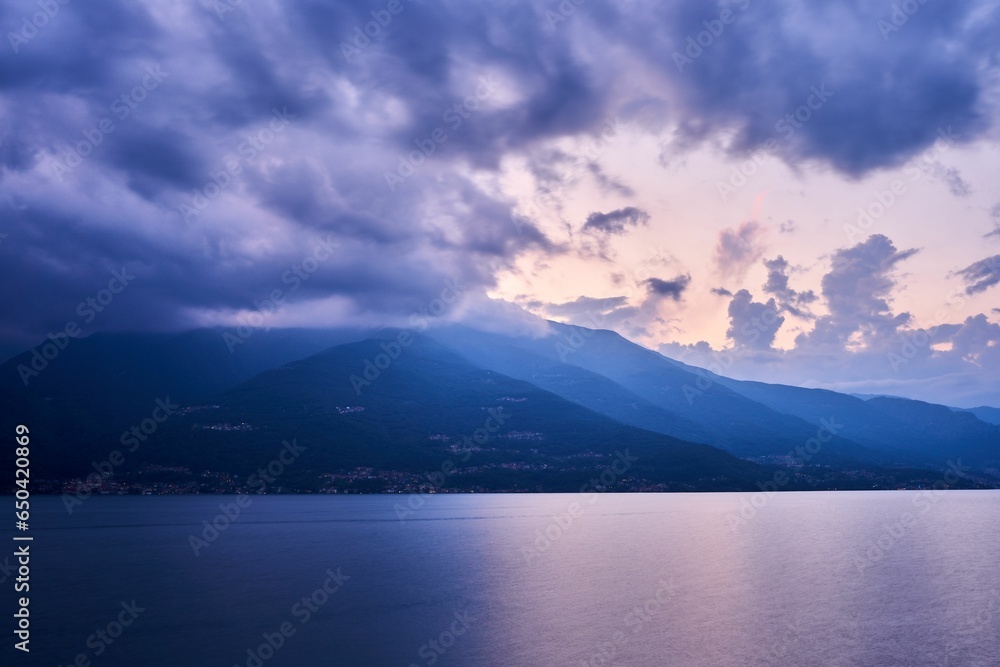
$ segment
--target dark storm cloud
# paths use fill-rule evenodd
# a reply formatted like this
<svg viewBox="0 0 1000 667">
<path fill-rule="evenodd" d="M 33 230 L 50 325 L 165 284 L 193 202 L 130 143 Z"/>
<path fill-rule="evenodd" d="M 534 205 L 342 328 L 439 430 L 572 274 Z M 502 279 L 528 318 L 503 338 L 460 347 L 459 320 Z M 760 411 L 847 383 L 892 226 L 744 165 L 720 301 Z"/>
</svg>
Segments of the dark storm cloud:
<svg viewBox="0 0 1000 667">
<path fill-rule="evenodd" d="M 108 142 L 115 141 L 106 148 L 107 165 L 126 175 L 132 188 L 138 193 L 150 196 L 164 189 L 184 189 L 196 187 L 203 179 L 208 167 L 196 151 L 193 137 L 169 128 L 152 127 L 134 124 L 120 130 L 117 137 L 109 137 Z M 101 146 L 95 146 L 95 150 L 99 150 Z"/>
<path fill-rule="evenodd" d="M 341 298 L 344 316 L 383 318 L 408 314 L 433 298 L 447 279 L 483 291 L 495 286 L 497 272 L 526 252 L 563 253 L 531 223 L 512 224 L 511 205 L 471 171 L 496 169 L 506 156 L 519 156 L 558 185 L 575 155 L 540 165 L 555 139 L 597 139 L 619 114 L 638 128 L 658 132 L 667 117 L 689 147 L 722 132 L 736 135 L 733 151 L 753 148 L 775 134 L 775 121 L 807 104 L 813 87 L 834 91 L 807 121 L 779 143 L 780 156 L 791 163 L 814 159 L 851 174 L 901 162 L 933 141 L 939 128 L 952 126 L 960 141 L 970 141 L 987 128 L 986 65 L 996 54 L 996 11 L 981 11 L 970 21 L 970 3 L 929 3 L 884 41 L 875 24 L 885 6 L 786 3 L 781 10 L 757 3 L 636 3 L 627 12 L 611 4 L 596 5 L 554 26 L 545 18 L 553 3 L 408 3 L 371 37 L 358 38 L 385 2 L 243 2 L 220 14 L 212 2 L 135 4 L 112 0 L 64 3 L 42 28 L 28 30 L 22 21 L 39 11 L 36 0 L 0 3 L 4 53 L 0 58 L 0 204 L 3 208 L 0 280 L 17 287 L 0 296 L 6 323 L 1 335 L 27 344 L 72 317 L 78 300 L 101 288 L 111 271 L 127 265 L 138 277 L 93 325 L 100 328 L 177 327 L 252 307 L 328 235 L 338 243 L 338 253 L 303 281 L 290 302 Z M 727 6 L 740 16 L 681 72 L 672 56 Z M 599 215 L 588 228 L 610 234 L 646 222 L 646 213 L 628 208 Z M 742 227 L 726 246 L 741 267 L 760 258 L 755 232 Z M 591 158 L 578 171 L 609 193 L 629 193 Z M 680 300 L 690 278 L 646 281 L 651 295 Z M 275 113 L 288 113 L 288 123 L 275 130 Z M 388 188 L 386 174 L 396 174 L 401 181 Z"/>
<path fill-rule="evenodd" d="M 724 128 L 736 134 L 731 148 L 736 153 L 762 147 L 769 138 L 776 139 L 778 154 L 791 163 L 814 158 L 854 176 L 875 168 L 900 164 L 933 143 L 941 130 L 950 127 L 965 142 L 989 128 L 983 105 L 988 76 L 979 64 L 995 60 L 1000 43 L 994 37 L 1000 25 L 999 8 L 970 1 L 922 4 L 897 30 L 880 27 L 879 20 L 890 20 L 893 4 L 876 2 L 824 3 L 803 0 L 777 4 L 744 1 L 714 2 L 687 1 L 650 5 L 646 15 L 622 17 L 632 25 L 629 44 L 645 58 L 655 60 L 680 91 L 683 103 L 682 140 L 695 144 Z M 706 32 L 705 22 L 717 21 L 724 10 L 732 21 L 715 25 L 716 36 Z"/>
<path fill-rule="evenodd" d="M 691 280 L 691 275 L 683 274 L 669 280 L 665 280 L 657 278 L 650 278 L 642 282 L 644 283 L 651 294 L 672 299 L 679 302 L 690 284 Z"/>
<path fill-rule="evenodd" d="M 349 59 L 344 54 L 344 43 L 351 47 L 354 30 L 372 20 L 369 12 L 383 10 L 384 2 L 357 3 L 354 10 L 330 8 L 324 3 L 299 3 L 288 10 L 289 20 L 309 37 L 311 51 L 324 54 L 330 67 L 365 87 L 378 86 L 407 101 L 408 120 L 386 134 L 400 148 L 412 149 L 415 142 L 437 127 L 450 129 L 446 150 L 480 166 L 494 166 L 508 150 L 527 148 L 533 141 L 554 136 L 570 136 L 598 129 L 612 101 L 606 89 L 612 75 L 597 73 L 574 56 L 574 45 L 565 33 L 553 36 L 548 30 L 539 8 L 527 3 L 441 3 L 430 5 L 403 2 L 403 9 L 381 33 Z M 462 124 L 456 128 L 455 106 L 474 96 L 490 72 L 505 72 L 507 82 L 478 101 L 477 108 L 458 109 Z M 503 95 L 518 94 L 522 100 L 516 105 L 501 108 L 493 103 Z"/>
<path fill-rule="evenodd" d="M 209 4 L 180 5 L 172 12 L 105 1 L 99 8 L 67 4 L 31 39 L 0 59 L 3 141 L 0 151 L 0 201 L 5 200 L 2 279 L 22 285 L 0 297 L 2 312 L 20 315 L 2 335 L 26 345 L 75 317 L 76 304 L 107 282 L 110 270 L 129 267 L 138 277 L 93 323 L 96 328 L 179 327 L 248 308 L 276 288 L 288 290 L 287 272 L 312 254 L 318 242 L 333 237 L 338 252 L 298 285 L 292 300 L 304 304 L 339 296 L 356 317 L 403 317 L 429 302 L 450 279 L 475 292 L 493 285 L 497 271 L 526 249 L 559 252 L 535 226 L 511 224 L 510 203 L 493 197 L 450 166 L 463 160 L 490 165 L 509 147 L 528 145 L 533 139 L 599 130 L 604 106 L 596 79 L 570 57 L 569 43 L 543 39 L 538 22 L 521 15 L 522 29 L 489 11 L 457 4 L 434 11 L 409 3 L 385 33 L 349 63 L 339 45 L 385 4 L 247 3 L 219 16 Z M 403 186 L 391 192 L 383 176 L 437 126 L 448 130 L 448 143 Z M 520 98 L 521 104 L 501 106 L 496 99 L 475 97 L 483 81 L 499 74 L 518 87 L 501 92 Z M 35 2 L 22 1 L 0 7 L 0 25 L 16 33 L 22 17 L 38 10 Z M 455 130 L 442 115 L 469 99 L 480 105 Z M 288 113 L 287 126 L 275 131 L 274 113 Z M 150 67 L 164 73 L 156 81 L 146 78 Z M 507 30 L 507 38 L 493 44 L 497 29 Z"/>
<path fill-rule="evenodd" d="M 612 234 L 622 234 L 629 228 L 648 224 L 650 216 L 647 212 L 635 207 L 630 206 L 605 213 L 596 212 L 589 214 L 583 227 L 584 230 Z"/>
</svg>

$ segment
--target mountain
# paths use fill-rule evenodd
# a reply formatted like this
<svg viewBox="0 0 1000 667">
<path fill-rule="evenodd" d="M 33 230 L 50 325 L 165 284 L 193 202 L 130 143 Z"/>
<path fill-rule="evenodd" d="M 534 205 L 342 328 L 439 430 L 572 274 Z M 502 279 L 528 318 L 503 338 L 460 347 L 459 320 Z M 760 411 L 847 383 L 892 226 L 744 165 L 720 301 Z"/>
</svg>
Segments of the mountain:
<svg viewBox="0 0 1000 667">
<path fill-rule="evenodd" d="M 242 339 L 223 329 L 203 329 L 175 334 L 99 333 L 82 339 L 72 339 L 50 360 L 39 356 L 44 344 L 9 359 L 0 366 L 0 386 L 28 396 L 48 398 L 59 410 L 83 410 L 99 419 L 109 419 L 124 413 L 137 416 L 146 412 L 154 399 L 168 395 L 181 400 L 197 400 L 245 380 L 262 371 L 314 353 L 336 344 L 361 339 L 366 332 L 355 330 L 250 330 L 250 336 Z"/>
<path fill-rule="evenodd" d="M 718 377 L 719 382 L 753 400 L 816 425 L 833 414 L 841 425 L 840 434 L 881 453 L 889 459 L 912 464 L 935 464 L 943 467 L 949 460 L 961 459 L 964 464 L 984 468 L 1000 466 L 1000 427 L 980 420 L 967 412 L 956 412 L 946 407 L 915 400 L 884 396 L 873 397 L 866 400 L 832 391 L 736 380 Z"/>
<path fill-rule="evenodd" d="M 246 476 L 275 458 L 287 441 L 305 449 L 280 481 L 299 489 L 324 490 L 322 479 L 340 479 L 344 488 L 384 490 L 426 471 L 440 470 L 447 460 L 457 467 L 449 475 L 449 487 L 485 490 L 577 490 L 627 454 L 629 467 L 614 479 L 622 488 L 662 486 L 664 490 L 749 488 L 770 476 L 763 469 L 712 447 L 687 442 L 622 424 L 527 383 L 478 367 L 439 342 L 418 334 L 388 331 L 385 338 L 345 344 L 258 375 L 169 420 L 125 470 L 136 471 L 153 462 L 159 468 L 203 468 Z M 404 335 L 410 344 L 400 345 L 398 335 Z M 362 469 L 355 478 L 348 475 L 351 469 Z M 388 474 L 373 477 L 371 468 Z"/>
<path fill-rule="evenodd" d="M 458 327 L 430 332 L 434 336 L 454 346 L 463 354 L 485 366 L 541 385 L 567 399 L 585 405 L 617 419 L 677 437 L 702 441 L 742 457 L 782 457 L 817 436 L 817 426 L 747 398 L 716 381 L 708 371 L 686 366 L 629 341 L 614 332 L 550 323 L 554 335 L 540 338 L 516 337 L 486 333 Z M 879 457 L 858 444 L 841 437 L 832 437 L 815 456 L 816 461 L 877 461 Z M 615 392 L 629 392 L 624 404 L 603 405 L 594 395 L 608 395 L 608 381 L 617 385 Z M 539 371 L 539 358 L 548 361 L 548 371 Z M 588 382 L 580 382 L 581 370 L 587 372 Z M 605 379 L 600 385 L 593 376 Z"/>
<path fill-rule="evenodd" d="M 227 344 L 225 329 L 204 329 L 179 333 L 100 333 L 85 338 L 71 339 L 55 355 L 44 341 L 34 349 L 15 356 L 0 365 L 0 392 L 5 408 L 0 413 L 0 428 L 9 433 L 20 422 L 44 436 L 32 438 L 38 448 L 50 455 L 33 458 L 33 471 L 37 476 L 61 478 L 87 468 L 95 456 L 104 456 L 115 447 L 120 433 L 145 418 L 155 409 L 156 401 L 196 402 L 248 379 L 262 371 L 311 354 L 335 344 L 364 337 L 365 332 L 354 330 L 251 330 L 249 336 Z M 0 459 L 0 475 L 7 471 L 12 462 Z"/>
<path fill-rule="evenodd" d="M 709 442 L 712 438 L 710 430 L 685 417 L 660 407 L 603 375 L 531 351 L 532 341 L 516 340 L 502 335 L 453 326 L 429 331 L 430 336 L 453 347 L 478 365 L 531 383 L 566 399 L 627 424 L 692 441 Z"/>
<path fill-rule="evenodd" d="M 984 406 L 966 409 L 962 408 L 950 408 L 957 412 L 965 412 L 973 414 L 980 420 L 984 422 L 996 425 L 1000 425 L 1000 408 Z"/>
<path fill-rule="evenodd" d="M 53 482 L 83 476 L 126 444 L 141 443 L 116 470 L 134 481 L 159 480 L 185 489 L 230 490 L 249 464 L 275 456 L 275 446 L 290 437 L 321 443 L 285 481 L 298 489 L 315 490 L 319 473 L 341 481 L 343 472 L 371 467 L 372 480 L 355 471 L 345 489 L 394 490 L 424 485 L 417 476 L 440 465 L 445 452 L 467 454 L 463 438 L 481 426 L 483 408 L 502 406 L 526 424 L 475 452 L 489 467 L 462 477 L 467 489 L 567 488 L 567 465 L 592 471 L 620 446 L 646 452 L 640 475 L 628 482 L 642 488 L 752 488 L 763 471 L 792 470 L 787 488 L 888 488 L 933 484 L 948 460 L 960 457 L 982 475 L 997 475 L 997 428 L 970 413 L 905 399 L 880 397 L 864 400 L 834 392 L 732 380 L 670 359 L 610 332 L 549 323 L 548 335 L 508 335 L 452 326 L 430 329 L 423 334 L 398 330 L 251 330 L 237 341 L 228 330 L 208 329 L 172 334 L 102 334 L 74 340 L 42 365 L 32 350 L 0 364 L 0 429 L 26 422 L 33 430 L 33 477 Z M 416 342 L 384 369 L 372 365 L 394 347 L 403 333 Z M 163 424 L 152 419 L 165 402 L 178 406 Z M 216 476 L 195 484 L 191 477 L 206 469 Z M 26 387 L 21 375 L 34 362 L 37 368 Z M 662 459 L 666 452 L 685 453 L 682 461 Z M 502 395 L 482 393 L 483 387 L 505 389 Z M 408 475 L 402 486 L 384 476 Z M 2 460 L 0 474 L 6 474 L 13 463 Z M 804 447 L 818 445 L 803 458 Z"/>
</svg>

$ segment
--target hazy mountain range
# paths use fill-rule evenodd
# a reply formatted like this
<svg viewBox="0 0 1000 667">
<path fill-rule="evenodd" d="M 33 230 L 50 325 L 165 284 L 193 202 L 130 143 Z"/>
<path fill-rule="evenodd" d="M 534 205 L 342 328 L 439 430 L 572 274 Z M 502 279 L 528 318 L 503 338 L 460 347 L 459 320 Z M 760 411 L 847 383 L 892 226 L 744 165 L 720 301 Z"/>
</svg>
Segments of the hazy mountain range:
<svg viewBox="0 0 1000 667">
<path fill-rule="evenodd" d="M 251 330 L 245 339 L 214 328 L 175 334 L 99 334 L 70 341 L 49 360 L 40 346 L 0 365 L 4 429 L 23 422 L 31 428 L 33 478 L 40 492 L 70 488 L 109 492 L 222 492 L 238 490 L 317 491 L 575 490 L 586 487 L 626 490 L 696 490 L 930 487 L 934 484 L 965 487 L 1000 486 L 1000 409 L 987 407 L 963 410 L 895 397 L 861 397 L 822 390 L 735 380 L 678 362 L 608 332 L 551 323 L 546 337 L 491 333 L 460 326 L 414 330 Z M 277 460 L 264 484 L 259 473 Z M 962 471 L 958 483 L 946 471 Z"/>
</svg>

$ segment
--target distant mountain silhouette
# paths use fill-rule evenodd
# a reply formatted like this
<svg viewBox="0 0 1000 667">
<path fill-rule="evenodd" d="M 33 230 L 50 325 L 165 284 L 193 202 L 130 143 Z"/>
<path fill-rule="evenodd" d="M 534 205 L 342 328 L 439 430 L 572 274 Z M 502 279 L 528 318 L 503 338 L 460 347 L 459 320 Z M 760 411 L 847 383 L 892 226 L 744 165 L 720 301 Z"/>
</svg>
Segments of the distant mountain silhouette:
<svg viewBox="0 0 1000 667">
<path fill-rule="evenodd" d="M 951 408 L 958 412 L 967 412 L 972 414 L 982 421 L 1000 426 L 1000 408 L 982 406 L 966 409 L 960 408 Z"/>
</svg>

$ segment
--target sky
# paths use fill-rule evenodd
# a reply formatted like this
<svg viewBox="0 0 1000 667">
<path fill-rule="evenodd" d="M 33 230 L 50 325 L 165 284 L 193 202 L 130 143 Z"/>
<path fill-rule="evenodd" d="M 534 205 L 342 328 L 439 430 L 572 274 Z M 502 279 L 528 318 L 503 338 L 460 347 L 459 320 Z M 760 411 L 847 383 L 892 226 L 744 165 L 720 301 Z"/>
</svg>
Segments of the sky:
<svg viewBox="0 0 1000 667">
<path fill-rule="evenodd" d="M 0 182 L 0 350 L 13 355 L 47 337 L 110 330 L 177 331 L 201 326 L 399 326 L 423 318 L 539 335 L 543 318 L 609 329 L 671 357 L 736 377 L 865 393 L 889 393 L 960 406 L 1000 405 L 1000 158 L 996 149 L 1000 103 L 1000 8 L 996 2 L 640 1 L 487 2 L 198 0 L 189 2 L 10 0 L 0 6 Z"/>
</svg>

